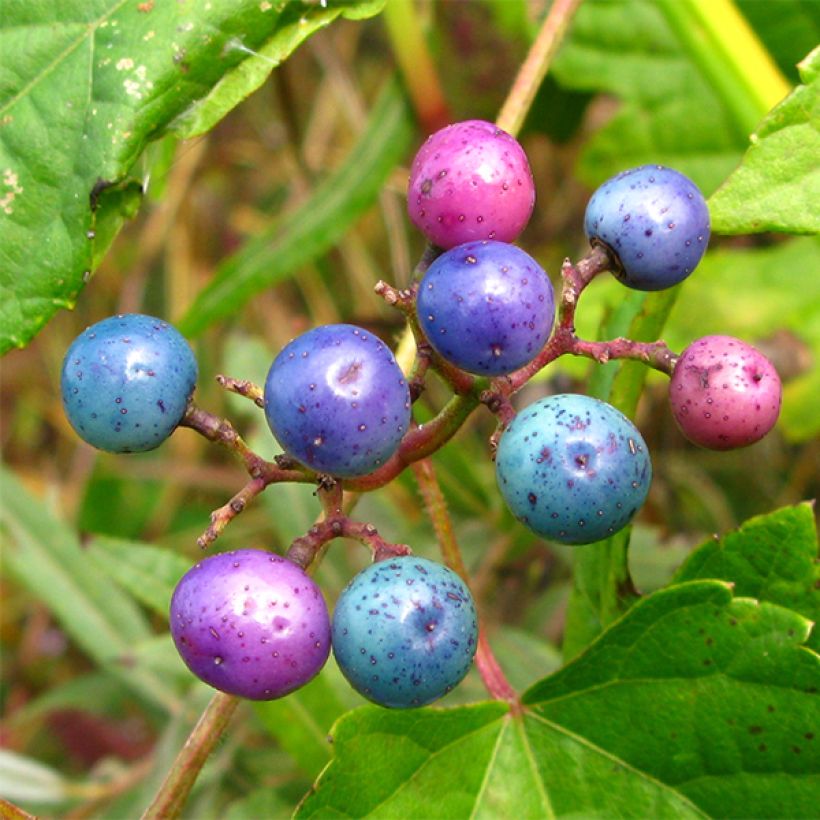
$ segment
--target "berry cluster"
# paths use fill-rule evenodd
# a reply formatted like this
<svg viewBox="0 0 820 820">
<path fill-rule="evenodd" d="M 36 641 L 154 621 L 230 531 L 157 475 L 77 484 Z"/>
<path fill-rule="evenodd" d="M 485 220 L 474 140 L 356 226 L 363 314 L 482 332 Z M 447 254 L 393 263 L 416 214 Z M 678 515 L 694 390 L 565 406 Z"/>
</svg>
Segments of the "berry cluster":
<svg viewBox="0 0 820 820">
<path fill-rule="evenodd" d="M 535 187 L 526 156 L 514 138 L 490 123 L 468 120 L 431 135 L 413 161 L 408 191 L 409 216 L 431 242 L 415 283 L 401 291 L 379 282 L 377 291 L 406 314 L 418 347 L 412 375 L 406 378 L 387 344 L 365 329 L 344 323 L 314 328 L 290 342 L 273 361 L 263 388 L 220 376 L 221 384 L 257 401 L 285 454 L 269 463 L 252 453 L 229 424 L 199 409 L 191 401 L 198 369 L 192 351 L 180 334 L 160 320 L 140 315 L 113 316 L 88 329 L 71 345 L 63 364 L 62 393 L 66 414 L 79 435 L 97 448 L 121 453 L 152 449 L 182 424 L 236 450 L 253 480 L 215 514 L 201 544 L 205 547 L 254 496 L 276 481 L 314 481 L 324 510 L 323 520 L 291 545 L 286 558 L 261 550 L 243 550 L 206 557 L 180 580 L 171 603 L 171 631 L 180 655 L 195 674 L 217 689 L 250 699 L 279 698 L 317 675 L 332 651 L 350 685 L 375 703 L 396 708 L 426 705 L 450 691 L 467 673 L 478 647 L 478 619 L 470 591 L 456 572 L 382 540 L 373 527 L 342 514 L 342 491 L 376 489 L 443 445 L 481 402 L 499 417 L 495 470 L 500 491 L 513 515 L 536 534 L 573 546 L 603 539 L 627 526 L 647 497 L 653 471 L 646 444 L 633 423 L 610 404 L 579 394 L 549 395 L 515 412 L 509 398 L 534 375 L 561 354 L 640 359 L 669 374 L 672 412 L 685 437 L 702 446 L 725 450 L 758 441 L 775 424 L 780 405 L 781 385 L 773 366 L 754 347 L 725 336 L 707 336 L 692 343 L 678 358 L 661 343 L 587 342 L 575 337 L 573 317 L 579 294 L 594 276 L 608 269 L 629 287 L 649 291 L 671 287 L 693 273 L 710 238 L 708 210 L 699 190 L 681 173 L 656 165 L 626 171 L 603 184 L 590 199 L 584 226 L 593 250 L 575 266 L 566 263 L 560 301 L 543 267 L 513 243 L 527 225 L 535 202 Z M 339 598 L 331 621 L 321 590 L 305 571 L 326 543 L 339 536 L 357 539 L 373 551 L 375 562 L 352 579 Z M 411 408 L 431 367 L 453 388 L 455 402 L 424 427 L 413 424 Z"/>
</svg>

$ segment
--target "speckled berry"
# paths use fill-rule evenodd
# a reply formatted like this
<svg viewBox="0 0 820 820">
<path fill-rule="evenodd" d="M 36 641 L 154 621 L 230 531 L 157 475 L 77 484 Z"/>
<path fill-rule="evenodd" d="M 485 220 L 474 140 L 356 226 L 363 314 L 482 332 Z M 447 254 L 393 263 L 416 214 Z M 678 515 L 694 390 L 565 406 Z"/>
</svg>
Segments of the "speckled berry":
<svg viewBox="0 0 820 820">
<path fill-rule="evenodd" d="M 273 433 L 286 452 L 310 468 L 339 477 L 361 476 L 379 467 L 393 454 L 410 424 L 410 398 L 408 385 L 390 349 L 375 335 L 353 325 L 340 324 L 317 327 L 301 335 L 287 345 L 274 360 L 267 377 L 264 394 L 267 421 Z"/>
<path fill-rule="evenodd" d="M 470 592 L 458 575 L 441 564 L 410 555 L 375 563 L 355 576 L 339 597 L 333 616 L 332 641 L 334 655 L 343 674 L 356 690 L 375 703 L 392 708 L 412 708 L 430 703 L 452 690 L 468 673 L 477 645 L 478 632 L 476 611 Z"/>
<path fill-rule="evenodd" d="M 506 242 L 513 242 L 527 225 L 534 207 L 535 189 L 531 171 L 526 155 L 518 142 L 510 135 L 491 123 L 479 120 L 470 120 L 451 125 L 431 135 L 418 152 L 412 164 L 408 190 L 408 210 L 411 220 L 433 244 L 446 249 L 474 240 L 494 239 Z"/>
<path fill-rule="evenodd" d="M 609 404 L 587 396 L 576 394 L 561 394 L 539 400 L 520 411 L 501 437 L 496 455 L 496 472 L 499 488 L 508 506 L 517 519 L 537 534 L 566 544 L 585 544 L 610 536 L 628 524 L 645 500 L 653 474 L 645 441 L 630 420 Z"/>
<path fill-rule="evenodd" d="M 781 381 L 772 363 L 759 351 L 747 343 L 729 336 L 713 335 L 698 339 L 686 348 L 676 364 L 669 386 L 670 403 L 675 419 L 683 434 L 694 443 L 710 449 L 725 450 L 746 446 L 759 440 L 771 430 L 778 418 L 782 396 Z"/>
<path fill-rule="evenodd" d="M 73 428 L 82 439 L 98 449 L 119 453 L 146 451 L 157 447 L 172 433 L 182 419 L 196 383 L 198 367 L 193 352 L 184 337 L 174 328 L 160 319 L 140 314 L 122 314 L 105 319 L 88 328 L 73 341 L 64 358 L 61 376 L 61 391 L 64 410 Z"/>
<path fill-rule="evenodd" d="M 174 591 L 170 607 L 170 628 L 175 645 L 184 662 L 195 675 L 218 690 L 253 700 L 268 700 L 278 698 L 306 684 L 321 670 L 330 652 L 330 625 L 328 611 L 320 589 L 302 568 L 284 558 L 261 550 L 246 549 L 210 556 L 196 565 L 184 575 Z"/>
<path fill-rule="evenodd" d="M 684 280 L 697 266 L 706 250 L 710 235 L 709 211 L 702 194 L 692 181 L 677 171 L 658 165 L 647 165 L 623 172 L 604 183 L 595 191 L 587 206 L 585 218 L 585 233 L 592 243 L 606 246 L 616 258 L 617 266 L 614 274 L 626 285 L 637 290 L 652 291 L 668 288 Z"/>
<path fill-rule="evenodd" d="M 496 241 L 480 241 L 460 245 L 443 254 L 432 263 L 419 287 L 417 305 L 419 321 L 430 343 L 441 356 L 466 371 L 491 376 L 509 373 L 533 359 L 549 337 L 554 319 L 554 295 L 552 285 L 544 271 L 534 259 L 516 246 Z"/>
</svg>

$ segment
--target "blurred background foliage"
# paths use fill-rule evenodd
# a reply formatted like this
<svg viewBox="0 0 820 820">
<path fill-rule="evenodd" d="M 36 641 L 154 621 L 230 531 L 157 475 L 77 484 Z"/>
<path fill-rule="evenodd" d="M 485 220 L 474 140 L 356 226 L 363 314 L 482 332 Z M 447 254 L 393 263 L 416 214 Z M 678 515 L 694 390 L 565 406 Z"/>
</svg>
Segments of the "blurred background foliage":
<svg viewBox="0 0 820 820">
<path fill-rule="evenodd" d="M 218 372 L 261 383 L 274 355 L 291 337 L 316 324 L 345 321 L 366 326 L 394 345 L 402 332 L 401 318 L 371 293 L 377 279 L 405 285 L 424 245 L 406 219 L 403 200 L 409 160 L 425 135 L 398 85 L 384 84 L 397 62 L 382 16 L 363 22 L 340 21 L 315 36 L 207 135 L 183 142 L 169 136 L 151 145 L 138 166 L 147 194 L 139 214 L 122 232 L 71 312 L 62 311 L 28 347 L 2 360 L 2 503 L 9 512 L 4 533 L 25 544 L 23 559 L 3 560 L 1 791 L 32 809 L 65 816 L 134 816 L 144 807 L 209 695 L 179 662 L 165 630 L 167 598 L 178 576 L 199 556 L 195 541 L 214 510 L 242 485 L 245 476 L 228 455 L 183 429 L 156 452 L 122 457 L 95 452 L 78 440 L 61 413 L 58 376 L 64 350 L 84 327 L 114 312 L 141 311 L 166 317 L 191 332 L 200 367 L 197 403 L 231 418 L 258 453 L 270 458 L 277 450 L 259 409 L 215 385 Z M 650 378 L 636 418 L 653 455 L 656 479 L 633 532 L 631 559 L 637 586 L 647 591 L 664 584 L 694 545 L 759 513 L 817 496 L 820 456 L 817 374 L 820 363 L 820 253 L 817 238 L 715 237 L 705 263 L 683 287 L 664 334 L 675 349 L 706 333 L 732 333 L 765 348 L 788 385 L 782 424 L 765 441 L 731 454 L 698 450 L 680 437 L 667 406 L 664 378 Z M 539 192 L 534 218 L 519 242 L 557 279 L 562 259 L 584 254 L 583 214 L 591 188 L 613 172 L 648 160 L 669 163 L 691 174 L 709 194 L 738 162 L 747 142 L 654 1 L 597 0 L 585 3 L 521 133 Z M 544 542 L 514 523 L 496 491 L 487 445 L 493 419 L 479 411 L 435 460 L 496 654 L 514 686 L 523 687 L 557 667 L 570 579 L 571 549 Z M 334 719 L 358 701 L 331 662 L 316 682 L 283 701 L 243 708 L 258 719 L 237 721 L 197 785 L 187 816 L 238 818 L 287 815 L 328 759 L 327 733 Z M 495 118 L 545 9 L 546 2 L 476 2 L 417 3 L 452 119 Z M 229 527 L 214 548 L 264 547 L 282 551 L 319 513 L 311 487 L 273 486 Z M 773 4 L 742 0 L 738 4 L 790 83 L 798 82 L 794 65 L 820 40 L 820 4 L 790 0 Z M 433 557 L 438 549 L 408 474 L 360 501 L 356 516 L 373 522 L 387 538 Z M 594 338 L 602 321 L 630 297 L 615 281 L 601 279 L 584 294 L 578 314 L 580 334 Z M 368 557 L 360 546 L 336 542 L 317 573 L 330 601 Z M 583 390 L 592 366 L 578 361 L 557 363 L 518 396 L 522 405 L 550 391 Z M 416 409 L 418 421 L 442 406 L 445 390 L 433 380 Z M 482 698 L 483 686 L 472 675 L 449 702 Z"/>
</svg>

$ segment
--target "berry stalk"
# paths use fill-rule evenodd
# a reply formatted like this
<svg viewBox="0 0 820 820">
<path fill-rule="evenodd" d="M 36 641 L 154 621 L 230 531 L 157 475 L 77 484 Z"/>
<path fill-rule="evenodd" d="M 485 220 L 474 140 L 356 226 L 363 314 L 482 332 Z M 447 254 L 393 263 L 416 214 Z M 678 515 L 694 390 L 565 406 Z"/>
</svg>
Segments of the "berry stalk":
<svg viewBox="0 0 820 820">
<path fill-rule="evenodd" d="M 218 691 L 213 697 L 197 722 L 173 764 L 152 802 L 142 815 L 142 820 L 172 820 L 180 815 L 192 788 L 204 764 L 213 751 L 239 704 L 239 698 Z"/>
<path fill-rule="evenodd" d="M 445 564 L 457 573 L 469 586 L 469 577 L 455 535 L 444 497 L 432 463 L 428 458 L 414 463 L 412 467 L 426 510 L 434 529 Z M 476 666 L 489 694 L 494 698 L 508 702 L 515 711 L 521 710 L 516 692 L 509 683 L 494 655 L 485 634 L 484 626 L 480 621 L 478 644 L 475 659 Z"/>
</svg>

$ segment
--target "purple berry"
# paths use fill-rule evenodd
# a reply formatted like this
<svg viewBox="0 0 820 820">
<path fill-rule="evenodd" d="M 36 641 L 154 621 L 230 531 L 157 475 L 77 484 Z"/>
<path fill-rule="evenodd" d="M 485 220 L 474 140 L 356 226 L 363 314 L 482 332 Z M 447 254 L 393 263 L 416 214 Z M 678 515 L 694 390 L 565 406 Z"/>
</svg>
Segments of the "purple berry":
<svg viewBox="0 0 820 820">
<path fill-rule="evenodd" d="M 184 337 L 174 328 L 160 319 L 140 314 L 122 314 L 105 319 L 89 327 L 74 340 L 64 358 L 61 376 L 61 391 L 64 410 L 73 428 L 82 439 L 98 449 L 119 453 L 147 451 L 159 446 L 174 430 L 182 419 L 196 384 L 198 367 L 193 352 Z"/>
<path fill-rule="evenodd" d="M 725 450 L 746 446 L 759 440 L 771 430 L 778 418 L 782 395 L 781 381 L 772 363 L 761 353 L 749 344 L 729 336 L 713 335 L 697 339 L 682 352 L 670 381 L 670 402 L 675 419 L 682 432 L 691 442 L 710 449 Z"/>
<path fill-rule="evenodd" d="M 610 536 L 628 524 L 645 500 L 652 477 L 651 464 L 645 442 L 631 421 L 611 405 L 585 395 L 563 394 L 543 398 L 520 411 L 501 437 L 496 456 L 496 472 L 499 488 L 508 506 L 517 519 L 537 534 L 567 544 L 585 544 Z"/>
<path fill-rule="evenodd" d="M 446 249 L 474 240 L 494 239 L 506 242 L 513 242 L 527 225 L 534 207 L 535 188 L 528 160 L 520 144 L 510 135 L 490 122 L 471 120 L 451 125 L 431 135 L 418 152 L 412 164 L 408 192 L 408 209 L 411 220 L 433 244 Z"/>
<path fill-rule="evenodd" d="M 355 576 L 339 597 L 333 616 L 332 637 L 334 656 L 345 677 L 358 692 L 379 705 L 394 708 L 410 708 L 426 705 L 452 690 L 468 672 L 477 647 L 478 631 L 476 610 L 469 590 L 457 574 L 441 564 L 411 555 L 375 563 Z"/>
<path fill-rule="evenodd" d="M 585 218 L 585 233 L 592 243 L 603 245 L 614 254 L 617 267 L 614 273 L 626 286 L 643 291 L 663 290 L 680 282 L 694 270 L 705 252 L 710 236 L 709 210 L 701 193 L 691 180 L 674 170 L 658 165 L 647 165 L 623 172 L 604 183 L 595 191 L 587 206 Z"/>
<path fill-rule="evenodd" d="M 436 259 L 426 273 L 418 291 L 417 306 L 419 321 L 431 344 L 441 356 L 466 371 L 494 376 L 509 373 L 533 359 L 549 337 L 554 317 L 554 296 L 552 286 L 545 272 L 531 256 L 515 246 L 498 241 L 480 241 L 457 246 Z"/>
<path fill-rule="evenodd" d="M 330 627 L 328 611 L 319 587 L 299 566 L 282 557 L 260 550 L 245 549 L 211 556 L 197 564 L 182 577 L 174 592 L 170 607 L 171 633 L 177 649 L 189 669 L 200 679 L 219 690 L 253 700 L 268 700 L 278 698 L 306 684 L 323 668 L 330 651 Z"/>
<path fill-rule="evenodd" d="M 408 385 L 390 349 L 375 335 L 353 325 L 340 324 L 316 327 L 291 341 L 274 360 L 265 383 L 265 414 L 272 432 L 287 453 L 314 470 L 343 478 L 365 475 L 382 465 L 397 448 L 410 423 L 410 398 Z"/>
</svg>

